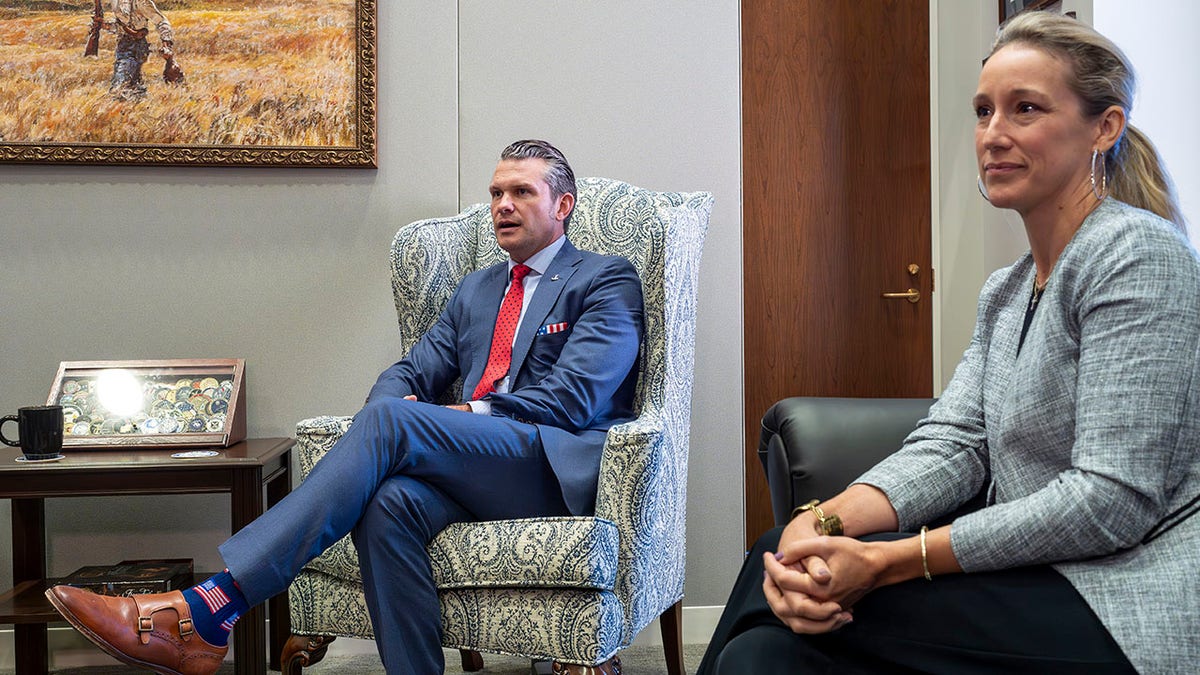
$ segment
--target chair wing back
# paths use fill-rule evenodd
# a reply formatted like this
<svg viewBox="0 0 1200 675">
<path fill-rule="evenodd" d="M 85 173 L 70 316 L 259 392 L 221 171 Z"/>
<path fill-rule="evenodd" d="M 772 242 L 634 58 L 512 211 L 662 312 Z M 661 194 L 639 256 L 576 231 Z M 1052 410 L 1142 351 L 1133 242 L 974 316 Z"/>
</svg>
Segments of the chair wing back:
<svg viewBox="0 0 1200 675">
<path fill-rule="evenodd" d="M 609 179 L 585 178 L 578 181 L 580 208 L 568 228 L 572 241 L 580 248 L 627 257 L 638 271 L 644 289 L 645 327 L 638 393 L 640 415 L 635 421 L 611 428 L 604 448 L 597 497 L 596 516 L 616 523 L 620 535 L 615 591 L 625 609 L 625 643 L 683 595 L 686 494 L 698 270 L 713 199 L 711 193 L 654 192 Z"/>
<path fill-rule="evenodd" d="M 464 210 L 456 216 L 416 221 L 400 228 L 393 240 L 391 250 L 392 286 L 400 333 L 400 355 L 406 355 L 438 318 L 462 279 L 471 272 L 503 260 L 504 254 L 497 244 L 492 229 L 490 210 L 486 204 L 477 204 Z M 460 380 L 443 397 L 442 403 L 457 400 L 462 385 Z"/>
</svg>

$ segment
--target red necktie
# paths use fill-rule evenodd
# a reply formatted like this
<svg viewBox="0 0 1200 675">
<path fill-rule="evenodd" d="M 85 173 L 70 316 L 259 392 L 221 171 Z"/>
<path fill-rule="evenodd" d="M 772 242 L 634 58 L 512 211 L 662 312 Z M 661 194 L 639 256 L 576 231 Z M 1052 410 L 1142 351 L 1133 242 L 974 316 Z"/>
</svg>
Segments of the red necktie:
<svg viewBox="0 0 1200 675">
<path fill-rule="evenodd" d="M 523 264 L 516 264 L 512 270 L 512 282 L 503 300 L 497 318 L 487 365 L 483 375 L 472 396 L 472 400 L 478 400 L 495 390 L 495 382 L 504 377 L 508 373 L 511 363 L 514 334 L 520 318 L 524 295 L 523 278 L 531 272 L 531 268 Z"/>
</svg>

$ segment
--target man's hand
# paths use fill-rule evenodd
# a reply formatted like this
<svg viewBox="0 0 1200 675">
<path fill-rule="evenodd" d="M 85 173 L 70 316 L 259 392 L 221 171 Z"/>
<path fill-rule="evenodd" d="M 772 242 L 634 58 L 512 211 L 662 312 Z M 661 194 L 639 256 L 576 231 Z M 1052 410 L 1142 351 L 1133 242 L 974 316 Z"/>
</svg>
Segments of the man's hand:
<svg viewBox="0 0 1200 675">
<path fill-rule="evenodd" d="M 159 50 L 162 56 L 167 59 L 172 58 L 174 54 L 173 49 L 173 41 L 163 40 L 160 44 Z"/>
<path fill-rule="evenodd" d="M 466 412 L 473 412 L 469 404 L 462 403 L 464 404 L 452 404 L 443 406 L 443 407 L 454 410 Z M 405 395 L 403 400 L 415 401 L 419 400 L 415 395 Z"/>
</svg>

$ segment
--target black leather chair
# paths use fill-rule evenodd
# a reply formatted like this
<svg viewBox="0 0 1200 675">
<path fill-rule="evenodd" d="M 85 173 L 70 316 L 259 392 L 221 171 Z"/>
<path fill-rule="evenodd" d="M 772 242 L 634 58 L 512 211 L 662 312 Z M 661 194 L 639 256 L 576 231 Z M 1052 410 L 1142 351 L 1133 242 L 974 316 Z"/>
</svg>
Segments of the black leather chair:
<svg viewBox="0 0 1200 675">
<path fill-rule="evenodd" d="M 793 397 L 781 400 L 772 406 L 763 417 L 758 454 L 767 477 L 775 525 L 784 525 L 788 520 L 792 509 L 813 499 L 827 499 L 841 492 L 856 478 L 872 466 L 899 448 L 904 439 L 927 414 L 935 399 Z"/>
</svg>

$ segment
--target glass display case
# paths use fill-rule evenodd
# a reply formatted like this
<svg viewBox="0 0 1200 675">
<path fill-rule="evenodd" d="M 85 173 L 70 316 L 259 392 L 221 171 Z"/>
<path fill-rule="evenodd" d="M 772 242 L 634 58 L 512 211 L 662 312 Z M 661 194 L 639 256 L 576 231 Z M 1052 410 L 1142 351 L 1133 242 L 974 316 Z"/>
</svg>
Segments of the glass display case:
<svg viewBox="0 0 1200 675">
<path fill-rule="evenodd" d="M 48 397 L 47 405 L 62 405 L 64 418 L 63 448 L 108 448 L 125 446 L 204 447 L 226 447 L 245 438 L 244 359 L 181 359 L 156 361 L 70 361 L 61 363 Z"/>
</svg>

